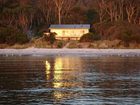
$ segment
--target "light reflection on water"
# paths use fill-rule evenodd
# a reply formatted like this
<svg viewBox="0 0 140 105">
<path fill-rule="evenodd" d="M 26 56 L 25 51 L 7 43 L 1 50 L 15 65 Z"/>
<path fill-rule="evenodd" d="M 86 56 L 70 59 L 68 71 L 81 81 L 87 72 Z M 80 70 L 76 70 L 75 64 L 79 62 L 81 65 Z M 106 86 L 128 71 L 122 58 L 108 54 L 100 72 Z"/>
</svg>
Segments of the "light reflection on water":
<svg viewBox="0 0 140 105">
<path fill-rule="evenodd" d="M 80 58 L 76 58 L 64 57 L 56 57 L 53 62 L 52 58 L 51 61 L 47 60 L 46 61 L 46 77 L 47 79 L 45 80 L 49 80 L 53 79 L 52 84 L 52 88 L 58 89 L 62 89 L 61 88 L 64 90 L 63 88 L 67 87 L 71 88 L 69 87 L 72 87 L 72 85 L 75 85 L 75 82 L 74 84 L 69 82 L 64 81 L 67 79 L 72 80 L 73 75 L 72 77 L 71 72 L 72 70 L 76 70 L 75 65 L 77 61 L 78 65 L 77 67 L 82 67 L 81 66 L 81 62 Z M 62 99 L 68 94 L 63 94 L 63 92 L 54 91 L 54 93 L 53 93 L 56 100 Z M 79 69 L 81 68 L 77 68 Z M 76 85 L 77 84 L 78 84 L 77 82 Z"/>
<path fill-rule="evenodd" d="M 75 105 L 103 105 L 107 104 L 112 105 L 126 105 L 130 104 L 134 105 L 136 104 L 140 104 L 140 57 L 135 58 L 135 57 L 87 57 L 66 56 L 62 57 L 63 56 L 58 56 L 36 57 L 27 56 L 25 57 L 0 57 L 0 105 L 48 105 L 52 104 Z"/>
</svg>

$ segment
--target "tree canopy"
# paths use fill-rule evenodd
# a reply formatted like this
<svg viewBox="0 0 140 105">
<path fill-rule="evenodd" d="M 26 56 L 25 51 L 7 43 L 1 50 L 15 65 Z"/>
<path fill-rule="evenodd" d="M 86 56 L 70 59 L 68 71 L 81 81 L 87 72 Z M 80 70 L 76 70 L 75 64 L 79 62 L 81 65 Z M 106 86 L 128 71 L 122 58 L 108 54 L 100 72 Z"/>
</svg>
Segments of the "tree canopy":
<svg viewBox="0 0 140 105">
<path fill-rule="evenodd" d="M 33 34 L 33 35 L 37 35 L 42 32 L 49 27 L 50 24 L 87 24 L 87 23 L 92 25 L 95 24 L 101 24 L 103 25 L 107 23 L 114 22 L 125 22 L 133 24 L 140 25 L 140 0 L 0 0 L 0 27 L 12 27 L 17 30 L 21 31 L 21 32 L 26 34 L 29 36 Z M 102 32 L 99 33 L 102 34 Z"/>
</svg>

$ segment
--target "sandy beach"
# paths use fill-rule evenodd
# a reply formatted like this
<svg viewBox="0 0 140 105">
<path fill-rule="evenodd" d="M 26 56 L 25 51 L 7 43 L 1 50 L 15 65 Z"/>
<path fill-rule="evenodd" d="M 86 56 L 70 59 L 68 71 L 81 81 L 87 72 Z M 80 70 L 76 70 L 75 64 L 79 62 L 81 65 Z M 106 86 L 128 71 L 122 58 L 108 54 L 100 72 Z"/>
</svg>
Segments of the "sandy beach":
<svg viewBox="0 0 140 105">
<path fill-rule="evenodd" d="M 62 55 L 60 56 L 67 55 L 74 55 L 79 56 L 77 55 L 90 56 L 140 56 L 140 49 L 45 49 L 33 48 L 29 48 L 27 49 L 0 49 L 0 55 L 11 56 L 17 55 L 18 57 L 18 55 L 21 56 L 27 56 L 31 55 L 36 56 L 54 55 Z"/>
</svg>

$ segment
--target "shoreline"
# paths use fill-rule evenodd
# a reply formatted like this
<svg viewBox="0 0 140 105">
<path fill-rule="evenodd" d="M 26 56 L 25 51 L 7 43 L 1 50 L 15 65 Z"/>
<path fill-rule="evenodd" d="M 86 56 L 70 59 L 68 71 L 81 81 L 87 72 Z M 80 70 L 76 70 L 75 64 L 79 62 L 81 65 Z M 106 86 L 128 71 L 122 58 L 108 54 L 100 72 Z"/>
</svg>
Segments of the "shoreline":
<svg viewBox="0 0 140 105">
<path fill-rule="evenodd" d="M 140 58 L 140 49 L 51 49 L 35 48 L 29 48 L 25 49 L 0 49 L 0 56 L 39 56 L 37 55 L 41 56 L 54 55 L 61 55 L 59 56 L 68 55 L 83 56 L 139 56 Z"/>
</svg>

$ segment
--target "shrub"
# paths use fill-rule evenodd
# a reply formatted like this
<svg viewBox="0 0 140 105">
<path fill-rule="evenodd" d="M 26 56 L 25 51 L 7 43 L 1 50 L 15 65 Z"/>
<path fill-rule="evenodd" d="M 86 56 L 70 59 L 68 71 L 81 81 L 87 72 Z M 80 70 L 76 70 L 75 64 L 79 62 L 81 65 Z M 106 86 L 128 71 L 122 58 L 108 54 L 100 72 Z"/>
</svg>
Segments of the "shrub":
<svg viewBox="0 0 140 105">
<path fill-rule="evenodd" d="M 121 36 L 120 35 L 120 40 L 122 40 L 125 44 L 126 47 L 129 47 L 129 43 L 132 42 L 133 39 L 132 32 L 128 30 L 124 32 L 123 32 Z"/>
<path fill-rule="evenodd" d="M 6 42 L 6 38 L 4 33 L 5 33 L 3 29 L 1 27 L 0 30 L 0 44 L 5 43 Z"/>
<path fill-rule="evenodd" d="M 59 42 L 58 43 L 57 47 L 60 48 L 64 47 L 63 46 L 63 42 L 61 41 Z"/>
<path fill-rule="evenodd" d="M 16 43 L 21 44 L 23 44 L 29 41 L 27 37 L 27 35 L 20 31 L 16 29 L 14 29 L 10 27 L 0 27 L 0 43 L 6 43 L 12 45 Z"/>
<path fill-rule="evenodd" d="M 140 38 L 139 34 L 135 33 L 132 31 L 127 29 L 127 31 L 126 29 L 123 33 L 122 31 L 122 34 L 119 35 L 119 39 L 123 41 L 124 42 L 126 47 L 129 47 L 129 43 L 134 42 L 140 43 Z"/>
<path fill-rule="evenodd" d="M 56 33 L 51 33 L 47 35 L 45 35 L 45 39 L 47 42 L 48 40 L 51 45 L 53 45 L 56 40 Z"/>
<path fill-rule="evenodd" d="M 134 35 L 133 37 L 133 41 L 138 42 L 136 43 L 140 43 L 140 35 Z"/>
<path fill-rule="evenodd" d="M 127 43 L 129 43 L 132 39 L 132 32 L 131 31 L 128 31 L 124 32 L 125 33 L 121 36 L 121 40 Z"/>
<path fill-rule="evenodd" d="M 102 38 L 98 35 L 93 33 L 86 33 L 88 34 L 84 34 L 80 39 L 80 42 L 92 42 L 96 40 L 100 40 Z"/>
</svg>

